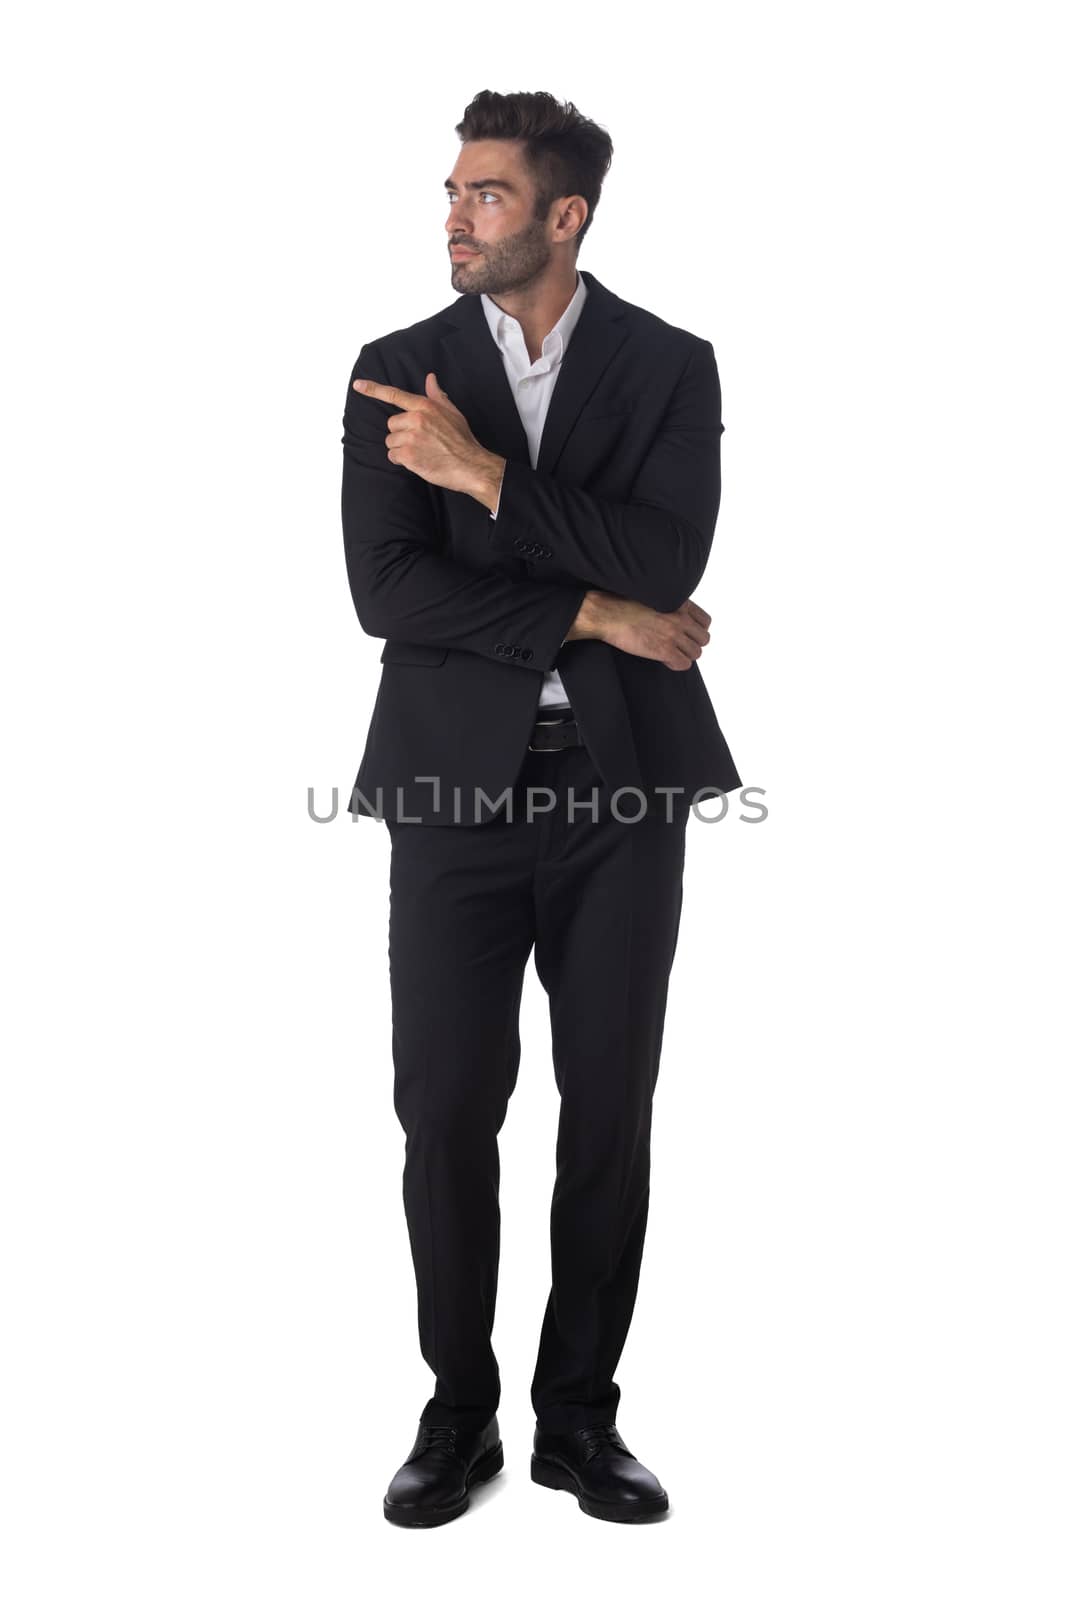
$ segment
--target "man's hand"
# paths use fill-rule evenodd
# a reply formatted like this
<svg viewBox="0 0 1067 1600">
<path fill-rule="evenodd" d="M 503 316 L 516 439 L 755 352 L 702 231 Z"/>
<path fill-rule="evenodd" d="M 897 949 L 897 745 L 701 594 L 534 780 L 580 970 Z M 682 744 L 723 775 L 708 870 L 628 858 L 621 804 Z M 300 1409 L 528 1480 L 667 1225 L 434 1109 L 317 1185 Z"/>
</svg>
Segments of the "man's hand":
<svg viewBox="0 0 1067 1600">
<path fill-rule="evenodd" d="M 355 380 L 352 387 L 359 393 L 404 409 L 387 419 L 387 459 L 410 470 L 433 485 L 471 495 L 489 508 L 495 510 L 505 459 L 483 448 L 472 434 L 466 420 L 437 382 L 435 373 L 427 374 L 425 396 L 369 380 Z"/>
<path fill-rule="evenodd" d="M 711 616 L 690 599 L 674 612 L 659 612 L 639 602 L 596 590 L 589 590 L 565 640 L 599 639 L 627 653 L 658 661 L 675 671 L 686 671 L 700 655 L 703 646 L 709 643 Z"/>
</svg>

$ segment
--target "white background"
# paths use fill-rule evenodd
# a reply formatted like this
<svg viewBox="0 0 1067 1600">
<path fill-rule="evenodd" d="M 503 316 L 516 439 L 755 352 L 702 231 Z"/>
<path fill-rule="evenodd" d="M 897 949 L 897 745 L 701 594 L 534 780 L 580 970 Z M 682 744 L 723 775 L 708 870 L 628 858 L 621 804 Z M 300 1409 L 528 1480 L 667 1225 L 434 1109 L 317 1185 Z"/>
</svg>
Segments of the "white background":
<svg viewBox="0 0 1067 1600">
<path fill-rule="evenodd" d="M 6 26 L 4 48 L 4 790 L 3 1436 L 6 1593 L 29 1596 L 300 1596 L 694 1592 L 731 1598 L 1064 1595 L 1064 1365 L 1061 866 L 1064 373 L 1061 60 L 1052 47 L 1052 7 L 783 5 L 612 10 L 215 5 L 36 7 Z M 389 1054 L 386 830 L 344 816 L 380 669 L 347 594 L 340 533 L 341 413 L 359 346 L 451 303 L 443 189 L 464 107 L 480 88 L 550 90 L 608 128 L 617 151 L 580 263 L 616 293 L 714 342 L 723 385 L 723 495 L 714 551 L 698 596 L 715 618 L 702 668 L 744 781 L 767 789 L 767 823 L 690 826 L 683 922 L 657 1098 L 652 1201 L 641 1290 L 619 1376 L 621 1434 L 669 1489 L 673 1515 L 655 1528 L 611 1527 L 529 1482 L 529 1387 L 545 1296 L 556 1106 L 543 993 L 529 968 L 520 1079 L 502 1135 L 503 1246 L 497 1328 L 506 1470 L 457 1523 L 418 1535 L 385 1524 L 380 1502 L 433 1385 L 418 1350 Z M 308 786 L 341 792 L 341 821 L 309 821 Z"/>
</svg>

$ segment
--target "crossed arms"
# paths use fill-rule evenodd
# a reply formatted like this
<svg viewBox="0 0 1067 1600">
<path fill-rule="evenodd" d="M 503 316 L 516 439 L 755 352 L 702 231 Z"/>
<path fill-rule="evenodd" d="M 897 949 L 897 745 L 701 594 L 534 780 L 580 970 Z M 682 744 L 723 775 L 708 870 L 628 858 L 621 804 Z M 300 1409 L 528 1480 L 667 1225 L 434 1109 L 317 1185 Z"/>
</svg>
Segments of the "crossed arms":
<svg viewBox="0 0 1067 1600">
<path fill-rule="evenodd" d="M 471 568 L 442 552 L 437 535 L 430 481 L 389 457 L 388 444 L 418 438 L 405 425 L 442 421 L 417 414 L 442 402 L 391 387 L 374 343 L 362 349 L 351 378 L 372 379 L 372 393 L 362 394 L 349 385 L 344 415 L 342 517 L 349 584 L 360 624 L 370 635 L 472 650 L 501 660 L 500 642 L 508 644 L 507 662 L 540 672 L 552 667 L 566 638 L 598 637 L 634 653 L 688 667 L 707 641 L 707 615 L 687 599 L 703 574 L 710 551 L 720 500 L 721 395 L 713 347 L 698 339 L 672 395 L 668 410 L 626 501 L 608 501 L 538 472 L 524 461 L 507 460 L 495 519 L 486 517 L 489 546 L 510 558 L 522 544 L 550 552 L 551 581 Z M 496 504 L 496 491 L 487 500 L 473 483 L 467 491 L 484 504 Z M 489 462 L 503 462 L 472 442 Z M 441 437 L 449 436 L 452 424 L 441 423 Z M 668 633 L 673 660 L 664 652 Z"/>
</svg>

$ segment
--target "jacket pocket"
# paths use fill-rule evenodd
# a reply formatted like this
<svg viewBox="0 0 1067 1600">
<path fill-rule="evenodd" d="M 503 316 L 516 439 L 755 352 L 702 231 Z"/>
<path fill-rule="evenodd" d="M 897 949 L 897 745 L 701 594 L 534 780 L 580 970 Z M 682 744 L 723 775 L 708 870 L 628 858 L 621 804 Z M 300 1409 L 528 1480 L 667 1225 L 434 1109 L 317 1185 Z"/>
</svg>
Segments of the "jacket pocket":
<svg viewBox="0 0 1067 1600">
<path fill-rule="evenodd" d="M 448 647 L 426 645 L 396 640 L 387 640 L 379 658 L 381 663 L 429 666 L 438 666 L 442 664 L 449 653 Z"/>
<path fill-rule="evenodd" d="M 582 420 L 591 421 L 626 416 L 633 412 L 637 403 L 634 399 L 629 401 L 617 401 L 612 404 L 606 403 L 602 406 L 584 410 L 580 415 Z"/>
</svg>

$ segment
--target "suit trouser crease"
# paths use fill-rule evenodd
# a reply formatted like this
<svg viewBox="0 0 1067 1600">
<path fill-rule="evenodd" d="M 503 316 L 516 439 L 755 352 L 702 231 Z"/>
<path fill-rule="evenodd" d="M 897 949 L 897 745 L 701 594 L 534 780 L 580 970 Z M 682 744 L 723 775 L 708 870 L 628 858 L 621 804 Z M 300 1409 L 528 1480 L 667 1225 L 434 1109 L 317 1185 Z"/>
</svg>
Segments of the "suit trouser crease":
<svg viewBox="0 0 1067 1600">
<path fill-rule="evenodd" d="M 535 1414 L 544 1427 L 563 1428 L 615 1417 L 621 1391 L 613 1378 L 632 1321 L 647 1223 L 652 1099 L 658 1074 L 669 979 L 680 924 L 686 809 L 669 822 L 653 812 L 635 824 L 612 819 L 606 792 L 584 747 L 553 753 L 530 753 L 515 789 L 515 816 L 463 828 L 391 823 L 389 972 L 393 1007 L 394 1103 L 406 1135 L 403 1192 L 417 1291 L 420 1349 L 437 1381 L 424 1420 L 481 1424 L 497 1410 L 500 1394 L 499 1370 L 492 1346 L 500 1241 L 498 1137 L 517 1078 L 520 1055 L 518 1023 L 524 973 L 532 949 L 539 979 L 549 998 L 553 1063 L 560 1103 L 550 1227 L 552 1277 L 531 1389 Z M 528 821 L 525 794 L 532 783 L 556 792 L 555 808 Z M 566 788 L 581 802 L 598 790 L 599 822 L 582 809 L 567 822 Z"/>
</svg>

